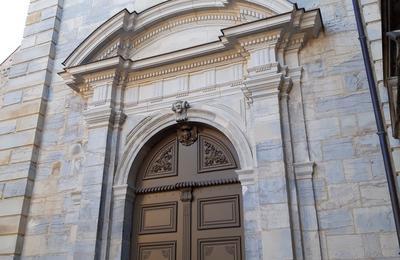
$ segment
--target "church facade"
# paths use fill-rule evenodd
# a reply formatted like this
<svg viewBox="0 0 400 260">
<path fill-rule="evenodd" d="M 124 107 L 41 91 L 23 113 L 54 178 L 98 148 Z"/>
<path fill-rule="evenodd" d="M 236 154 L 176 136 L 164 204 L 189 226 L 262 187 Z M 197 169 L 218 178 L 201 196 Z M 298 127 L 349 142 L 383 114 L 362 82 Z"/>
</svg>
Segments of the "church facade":
<svg viewBox="0 0 400 260">
<path fill-rule="evenodd" d="M 22 45 L 1 66 L 0 107 L 0 259 L 381 259 L 398 259 L 399 248 L 394 219 L 366 76 L 351 2 L 342 0 L 322 1 L 306 0 L 293 3 L 286 0 L 154 0 L 150 1 L 114 0 L 31 0 Z M 395 171 L 400 172 L 400 142 L 392 132 L 383 68 L 380 4 L 374 0 L 360 2 L 377 84 L 389 134 L 389 146 Z"/>
</svg>

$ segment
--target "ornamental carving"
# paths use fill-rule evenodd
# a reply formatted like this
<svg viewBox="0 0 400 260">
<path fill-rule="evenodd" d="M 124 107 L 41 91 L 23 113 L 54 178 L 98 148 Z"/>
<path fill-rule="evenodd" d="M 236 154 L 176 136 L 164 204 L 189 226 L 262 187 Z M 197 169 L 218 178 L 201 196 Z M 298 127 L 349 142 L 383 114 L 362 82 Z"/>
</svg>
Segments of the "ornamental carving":
<svg viewBox="0 0 400 260">
<path fill-rule="evenodd" d="M 177 133 L 178 137 L 178 141 L 182 144 L 186 146 L 189 146 L 193 144 L 197 139 L 197 130 L 196 126 L 192 126 L 186 124 L 179 127 Z"/>
<path fill-rule="evenodd" d="M 199 172 L 204 172 L 217 170 L 221 170 L 235 168 L 236 166 L 235 162 L 232 155 L 227 147 L 222 143 L 215 139 L 211 137 L 201 136 L 200 139 L 199 153 L 200 157 L 199 164 Z"/>
<path fill-rule="evenodd" d="M 177 148 L 176 141 L 175 139 L 169 143 L 161 148 L 159 152 L 154 156 L 149 165 L 144 176 L 144 179 L 158 178 L 162 177 L 175 176 L 176 174 L 176 158 Z"/>
<path fill-rule="evenodd" d="M 183 122 L 187 120 L 187 109 L 191 107 L 187 101 L 176 101 L 176 102 L 172 104 L 172 111 L 175 112 L 176 116 L 176 121 L 179 122 Z"/>
</svg>

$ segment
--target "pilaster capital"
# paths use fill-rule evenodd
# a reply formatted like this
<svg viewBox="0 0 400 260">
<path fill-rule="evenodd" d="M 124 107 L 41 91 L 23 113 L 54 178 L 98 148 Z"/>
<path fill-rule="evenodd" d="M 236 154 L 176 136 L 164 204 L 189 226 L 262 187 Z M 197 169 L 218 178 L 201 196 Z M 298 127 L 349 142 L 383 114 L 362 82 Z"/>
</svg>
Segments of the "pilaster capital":
<svg viewBox="0 0 400 260">
<path fill-rule="evenodd" d="M 280 91 L 281 87 L 284 82 L 284 78 L 283 74 L 278 72 L 268 73 L 259 73 L 251 75 L 244 81 L 243 91 L 244 91 L 246 96 L 253 101 L 258 98 L 268 97 L 269 96 L 278 95 Z"/>
<path fill-rule="evenodd" d="M 315 163 L 313 162 L 304 162 L 300 163 L 296 163 L 294 164 L 294 168 L 295 176 L 296 180 L 308 179 L 312 179 L 314 173 L 314 169 Z"/>
<path fill-rule="evenodd" d="M 112 108 L 102 106 L 104 107 L 92 108 L 87 110 L 83 113 L 89 128 L 93 128 L 104 127 L 112 125 L 116 126 L 120 126 L 125 122 L 126 116 L 121 110 L 116 111 Z"/>
<path fill-rule="evenodd" d="M 131 187 L 127 185 L 117 185 L 113 186 L 113 196 L 115 200 L 124 200 L 133 201 L 136 195 L 134 189 Z"/>
<path fill-rule="evenodd" d="M 238 176 L 240 182 L 242 186 L 254 185 L 255 184 L 257 179 L 257 175 L 254 169 L 240 169 L 242 170 L 237 170 L 235 171 Z"/>
</svg>

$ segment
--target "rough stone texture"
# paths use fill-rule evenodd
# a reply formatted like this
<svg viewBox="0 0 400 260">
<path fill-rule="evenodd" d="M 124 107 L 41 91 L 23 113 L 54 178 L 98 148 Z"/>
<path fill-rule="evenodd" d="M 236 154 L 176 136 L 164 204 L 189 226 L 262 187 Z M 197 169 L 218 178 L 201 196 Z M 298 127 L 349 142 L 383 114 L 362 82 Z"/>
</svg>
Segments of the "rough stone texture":
<svg viewBox="0 0 400 260">
<path fill-rule="evenodd" d="M 289 96 L 289 112 L 292 124 L 288 142 L 283 142 L 282 137 L 288 130 L 288 123 L 281 129 L 281 113 L 278 96 L 253 102 L 249 115 L 245 118 L 257 165 L 257 184 L 247 185 L 243 198 L 246 211 L 251 212 L 245 224 L 246 229 L 260 231 L 245 238 L 246 255 L 254 259 L 261 258 L 256 252 L 261 249 L 264 259 L 293 259 L 294 225 L 288 210 L 298 210 L 300 217 L 298 230 L 303 229 L 303 240 L 320 240 L 322 259 L 396 259 L 398 251 L 389 199 L 365 74 L 350 1 L 298 0 L 296 4 L 307 9 L 320 8 L 326 32 L 307 43 L 299 55 L 304 69 L 301 84 L 295 86 Z M 87 106 L 84 98 L 69 88 L 57 74 L 64 67 L 61 63 L 94 29 L 123 8 L 130 10 L 145 8 L 143 3 L 125 0 L 69 1 L 39 0 L 31 2 L 21 49 L 13 59 L 11 68 L 2 66 L 0 92 L 0 237 L 0 258 L 23 254 L 23 258 L 84 259 L 93 257 L 98 220 L 103 176 L 106 147 L 105 141 L 109 133 L 105 128 L 88 129 L 83 113 Z M 376 1 L 367 1 L 363 8 L 374 60 L 378 65 L 381 59 L 379 9 Z M 309 159 L 315 163 L 313 179 L 297 181 L 297 190 L 292 190 L 295 185 L 287 184 L 292 161 L 286 157 L 287 144 L 293 142 L 294 161 L 305 161 L 309 150 Z M 242 98 L 234 95 L 212 101 L 218 104 L 228 103 L 240 111 L 244 107 Z M 124 126 L 123 133 L 127 133 L 144 118 L 144 113 L 136 117 L 130 116 Z M 391 140 L 397 172 L 400 168 L 400 145 L 398 140 Z M 316 252 L 310 249 L 303 259 L 315 259 Z M 300 121 L 299 103 L 304 107 L 304 120 Z M 114 207 L 124 208 L 122 202 Z M 47 100 L 47 108 L 41 99 Z M 319 236 L 314 230 L 319 227 Z M 307 133 L 301 123 L 306 126 Z"/>
</svg>

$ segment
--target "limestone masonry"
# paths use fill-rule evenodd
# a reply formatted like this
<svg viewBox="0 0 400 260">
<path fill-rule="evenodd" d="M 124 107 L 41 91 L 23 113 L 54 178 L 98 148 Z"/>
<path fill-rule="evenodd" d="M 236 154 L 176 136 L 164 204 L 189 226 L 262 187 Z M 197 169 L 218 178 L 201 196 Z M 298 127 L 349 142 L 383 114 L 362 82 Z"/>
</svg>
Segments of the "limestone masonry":
<svg viewBox="0 0 400 260">
<path fill-rule="evenodd" d="M 240 220 L 243 230 L 242 242 L 244 259 L 399 259 L 399 248 L 385 173 L 351 0 L 302 0 L 290 2 L 286 0 L 31 0 L 22 44 L 0 67 L 0 259 L 134 259 L 158 259 L 153 252 L 137 253 L 135 228 L 138 222 L 134 206 L 138 191 L 136 180 L 144 156 L 160 133 L 181 122 L 206 126 L 217 131 L 231 143 L 238 163 L 235 173 L 241 184 Z M 380 2 L 376 0 L 360 0 L 377 85 L 389 135 L 390 149 L 396 173 L 400 173 L 400 140 L 392 138 L 387 91 L 384 85 Z M 193 253 L 191 259 L 212 259 L 212 248 L 199 257 Z M 163 259 L 176 259 L 162 251 Z M 194 136 L 187 145 L 197 142 Z M 226 253 L 234 254 L 226 245 Z"/>
</svg>

